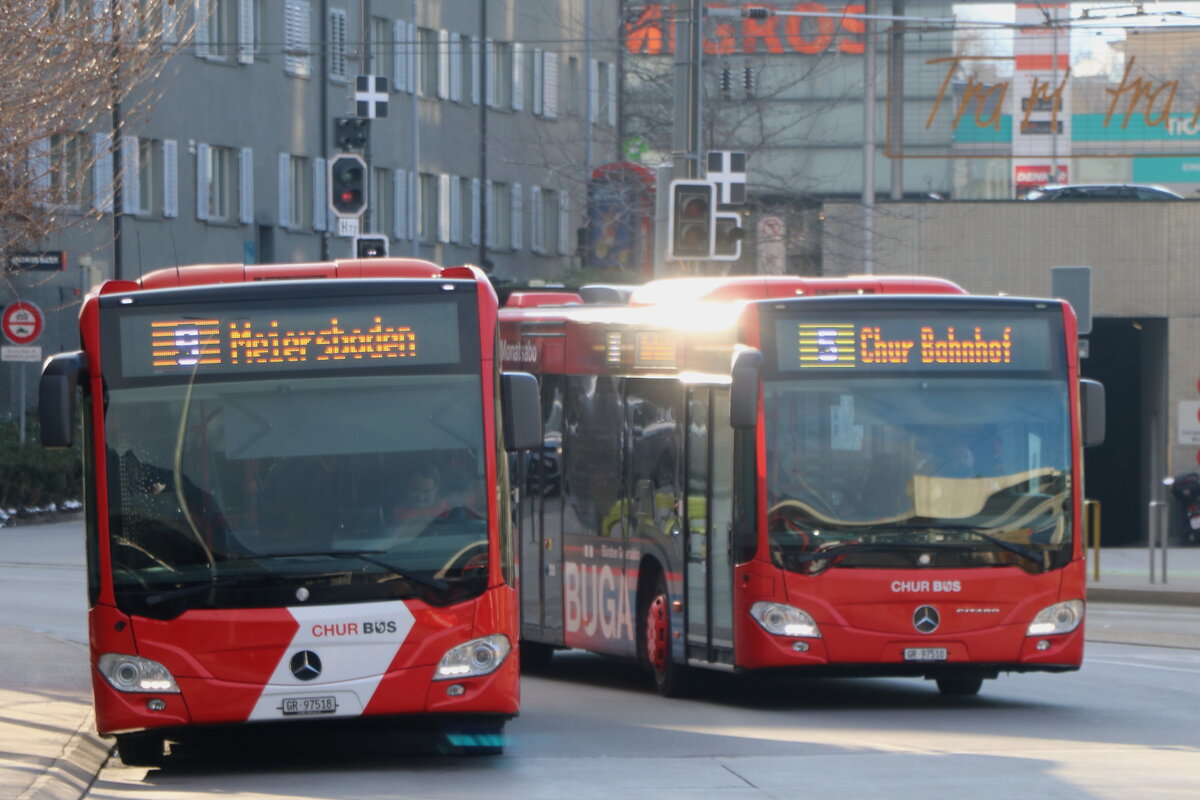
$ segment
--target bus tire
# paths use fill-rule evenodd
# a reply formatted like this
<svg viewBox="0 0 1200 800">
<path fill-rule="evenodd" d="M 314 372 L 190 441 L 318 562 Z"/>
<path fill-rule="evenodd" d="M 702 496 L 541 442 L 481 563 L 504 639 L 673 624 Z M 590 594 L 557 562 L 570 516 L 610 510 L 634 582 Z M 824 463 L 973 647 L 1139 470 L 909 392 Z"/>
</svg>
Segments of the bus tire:
<svg viewBox="0 0 1200 800">
<path fill-rule="evenodd" d="M 545 643 L 522 640 L 519 645 L 520 665 L 521 670 L 525 672 L 541 672 L 549 669 L 556 647 Z"/>
<path fill-rule="evenodd" d="M 165 758 L 165 741 L 162 735 L 154 731 L 143 731 L 134 733 L 120 734 L 116 736 L 118 754 L 125 766 L 138 767 L 154 767 L 161 766 Z"/>
<path fill-rule="evenodd" d="M 972 675 L 954 675 L 952 676 L 943 676 L 936 678 L 936 683 L 940 693 L 947 696 L 973 696 L 979 693 L 984 679 L 982 676 Z"/>
<path fill-rule="evenodd" d="M 660 572 L 656 578 L 653 590 L 647 598 L 642 616 L 642 647 L 645 664 L 654 676 L 656 689 L 662 697 L 681 697 L 687 695 L 689 679 L 688 668 L 677 663 L 672 654 L 672 635 L 670 617 L 669 596 L 665 578 Z"/>
</svg>

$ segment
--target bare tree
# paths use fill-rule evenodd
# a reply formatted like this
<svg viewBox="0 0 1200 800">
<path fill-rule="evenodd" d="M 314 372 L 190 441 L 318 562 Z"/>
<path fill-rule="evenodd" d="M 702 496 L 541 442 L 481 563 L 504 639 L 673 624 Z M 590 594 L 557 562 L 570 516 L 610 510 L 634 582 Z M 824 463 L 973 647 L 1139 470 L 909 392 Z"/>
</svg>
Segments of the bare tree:
<svg viewBox="0 0 1200 800">
<path fill-rule="evenodd" d="M 136 118 L 152 99 L 152 94 L 137 90 L 152 83 L 166 63 L 191 37 L 182 22 L 186 16 L 173 0 L 6 0 L 0 19 L 0 181 L 0 254 L 6 262 L 11 253 L 32 247 L 67 228 L 95 220 L 104 208 L 110 208 L 119 173 L 110 185 L 92 185 L 93 168 L 99 161 L 113 158 L 128 119 Z"/>
</svg>

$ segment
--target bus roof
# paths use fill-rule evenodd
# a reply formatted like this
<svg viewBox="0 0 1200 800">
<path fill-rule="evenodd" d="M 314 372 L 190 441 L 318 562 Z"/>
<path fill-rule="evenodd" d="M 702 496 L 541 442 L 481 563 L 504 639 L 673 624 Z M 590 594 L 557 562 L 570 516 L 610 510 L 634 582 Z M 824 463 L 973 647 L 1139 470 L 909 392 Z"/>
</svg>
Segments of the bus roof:
<svg viewBox="0 0 1200 800">
<path fill-rule="evenodd" d="M 106 286 L 107 291 L 127 291 L 131 289 L 152 289 L 272 280 L 384 278 L 455 278 L 487 281 L 483 273 L 471 266 L 442 267 L 432 262 L 414 258 L 372 258 L 278 264 L 248 264 L 232 263 L 198 264 L 155 270 L 144 275 L 136 281 L 115 281 L 113 286 Z"/>
<path fill-rule="evenodd" d="M 821 277 L 748 275 L 740 276 L 663 279 L 650 282 L 635 290 L 629 300 L 630 305 L 640 306 L 700 302 L 726 302 L 736 300 L 755 300 L 838 294 L 967 294 L 966 289 L 946 279 L 917 276 L 872 276 Z"/>
</svg>

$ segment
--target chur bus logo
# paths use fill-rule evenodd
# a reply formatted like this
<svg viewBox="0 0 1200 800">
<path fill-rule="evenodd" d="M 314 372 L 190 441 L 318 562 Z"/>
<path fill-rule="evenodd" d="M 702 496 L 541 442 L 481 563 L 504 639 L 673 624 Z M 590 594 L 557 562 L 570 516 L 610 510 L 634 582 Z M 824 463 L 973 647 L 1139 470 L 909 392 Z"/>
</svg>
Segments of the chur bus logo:
<svg viewBox="0 0 1200 800">
<path fill-rule="evenodd" d="M 800 323 L 798 335 L 800 367 L 852 367 L 856 365 L 857 356 L 855 328 L 853 324 L 806 324 Z"/>
</svg>

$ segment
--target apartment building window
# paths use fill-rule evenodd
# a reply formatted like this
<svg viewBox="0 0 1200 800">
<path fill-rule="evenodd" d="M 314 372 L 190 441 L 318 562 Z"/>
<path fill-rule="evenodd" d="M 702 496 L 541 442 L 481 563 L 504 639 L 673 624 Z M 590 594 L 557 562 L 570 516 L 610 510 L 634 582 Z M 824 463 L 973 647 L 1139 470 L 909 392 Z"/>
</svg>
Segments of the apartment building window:
<svg viewBox="0 0 1200 800">
<path fill-rule="evenodd" d="M 339 8 L 334 8 L 329 11 L 328 27 L 329 53 L 329 75 L 332 80 L 343 82 L 349 79 L 347 56 L 347 10 Z"/>
<path fill-rule="evenodd" d="M 395 88 L 396 84 L 394 25 L 392 20 L 374 17 L 371 22 L 371 40 L 370 44 L 371 64 L 369 70 L 370 74 L 386 77 L 390 88 Z"/>
<path fill-rule="evenodd" d="M 552 119 L 557 117 L 558 105 L 558 88 L 559 76 L 558 53 L 534 49 L 533 99 L 533 113 Z"/>
<path fill-rule="evenodd" d="M 292 155 L 289 161 L 290 172 L 289 179 L 289 220 L 293 229 L 311 229 L 312 221 L 311 210 L 313 206 L 312 167 L 308 158 Z"/>
<path fill-rule="evenodd" d="M 491 51 L 488 76 L 490 95 L 490 106 L 499 109 L 511 109 L 513 104 L 513 44 L 505 42 L 491 42 L 489 46 Z"/>
<path fill-rule="evenodd" d="M 231 222 L 237 188 L 235 177 L 238 173 L 235 169 L 235 152 L 233 148 L 198 143 L 196 147 L 197 169 L 197 219 L 213 222 Z"/>
<path fill-rule="evenodd" d="M 417 37 L 418 49 L 419 92 L 423 96 L 431 98 L 438 96 L 439 78 L 439 32 L 433 29 L 419 28 Z"/>
<path fill-rule="evenodd" d="M 50 136 L 49 145 L 48 161 L 35 169 L 49 169 L 49 179 L 46 184 L 49 190 L 49 201 L 54 204 L 71 208 L 82 208 L 91 192 L 90 177 L 92 172 L 86 166 L 90 160 L 91 142 L 82 133 Z"/>
<path fill-rule="evenodd" d="M 440 180 L 438 175 L 422 173 L 419 178 L 420 205 L 419 236 L 421 241 L 430 242 L 437 240 L 440 228 L 439 219 L 439 186 Z"/>
<path fill-rule="evenodd" d="M 536 253 L 547 255 L 558 253 L 560 228 L 559 222 L 560 204 L 560 193 L 551 189 L 534 187 L 531 191 L 531 249 Z"/>
<path fill-rule="evenodd" d="M 284 70 L 287 75 L 306 78 L 311 76 L 311 6 L 307 0 L 285 0 L 284 7 Z"/>
<path fill-rule="evenodd" d="M 565 110 L 572 116 L 580 116 L 582 112 L 582 98 L 583 94 L 580 84 L 581 76 L 579 58 L 573 56 L 568 58 L 566 69 L 566 96 L 564 102 Z"/>
<path fill-rule="evenodd" d="M 382 233 L 386 235 L 390 224 L 394 223 L 395 209 L 395 193 L 394 170 L 387 168 L 377 168 L 372 170 L 369 188 L 369 201 L 368 212 L 371 222 L 369 232 Z"/>
<path fill-rule="evenodd" d="M 134 137 L 123 137 L 122 142 L 122 170 L 124 177 L 122 183 L 122 204 L 124 213 L 146 216 L 154 213 L 156 209 L 161 208 L 161 181 L 158 176 L 162 169 L 161 162 L 161 144 L 153 140 Z"/>
<path fill-rule="evenodd" d="M 614 64 L 592 60 L 591 67 L 592 90 L 590 100 L 590 115 L 592 123 L 596 125 L 614 126 L 616 122 L 616 73 Z"/>
<path fill-rule="evenodd" d="M 476 89 L 478 77 L 478 60 L 473 54 L 477 51 L 471 36 L 452 34 L 453 48 L 451 54 L 451 101 L 466 103 L 478 102 Z"/>
<path fill-rule="evenodd" d="M 477 244 L 477 233 L 478 227 L 475 221 L 477 216 L 478 196 L 472 189 L 473 182 L 471 178 L 461 177 L 454 179 L 458 182 L 457 198 L 457 230 L 452 225 L 452 234 L 458 234 L 452 238 L 457 244 Z"/>
<path fill-rule="evenodd" d="M 513 212 L 512 202 L 513 192 L 513 187 L 509 184 L 497 182 L 488 182 L 488 198 L 487 205 L 489 216 L 487 227 L 488 239 L 488 247 L 499 250 L 512 250 Z"/>
<path fill-rule="evenodd" d="M 203 38 L 208 46 L 204 57 L 216 60 L 223 60 L 235 53 L 238 29 L 238 0 L 201 0 L 201 7 L 206 6 L 207 16 L 197 28 L 197 35 L 203 29 Z"/>
</svg>

